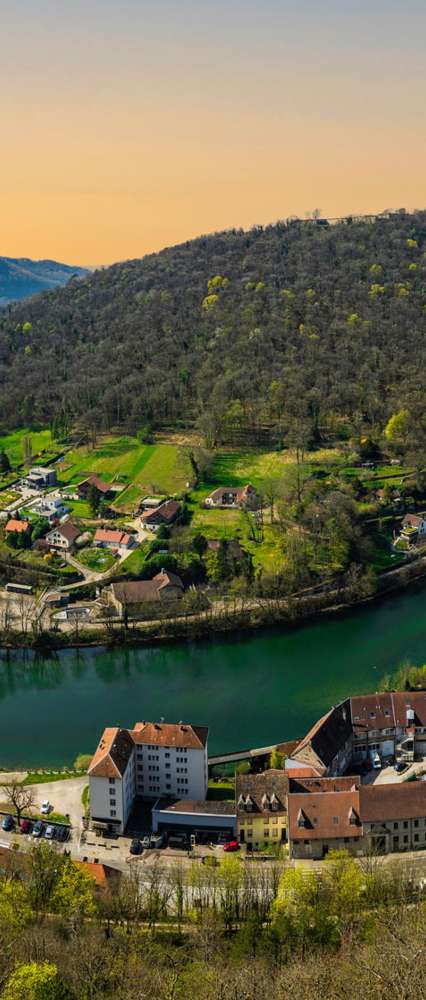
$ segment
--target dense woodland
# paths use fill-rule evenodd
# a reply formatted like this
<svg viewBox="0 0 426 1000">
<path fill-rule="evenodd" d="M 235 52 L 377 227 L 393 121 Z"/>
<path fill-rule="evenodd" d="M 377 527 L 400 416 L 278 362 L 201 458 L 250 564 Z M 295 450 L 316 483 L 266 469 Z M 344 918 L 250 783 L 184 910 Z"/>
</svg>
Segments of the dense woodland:
<svg viewBox="0 0 426 1000">
<path fill-rule="evenodd" d="M 422 415 L 426 364 L 426 212 L 400 212 L 368 221 L 346 220 L 332 226 L 321 220 L 291 220 L 251 231 L 233 230 L 204 237 L 138 260 L 121 263 L 7 309 L 0 314 L 0 406 L 3 428 L 39 423 L 45 425 L 62 413 L 100 430 L 118 426 L 133 430 L 147 423 L 154 426 L 198 423 L 213 443 L 229 438 L 230 431 L 260 436 L 264 428 L 278 439 L 286 434 L 288 417 L 306 419 L 315 438 L 345 427 L 348 433 L 362 426 L 383 426 L 392 413 L 406 406 L 417 419 Z"/>
<path fill-rule="evenodd" d="M 352 1000 L 357 996 L 372 1000 L 408 1000 L 424 996 L 426 986 L 425 939 L 426 929 L 425 906 L 403 866 L 383 869 L 373 857 L 360 867 L 343 852 L 324 861 L 320 878 L 312 871 L 293 870 L 271 860 L 256 873 L 235 858 L 224 859 L 215 869 L 195 863 L 187 875 L 179 862 L 171 866 L 147 865 L 140 883 L 135 866 L 119 881 L 94 893 L 89 875 L 42 843 L 26 854 L 25 878 L 21 878 L 23 855 L 11 853 L 0 879 L 0 996 L 6 1000 L 175 1000 L 290 1000 Z"/>
</svg>

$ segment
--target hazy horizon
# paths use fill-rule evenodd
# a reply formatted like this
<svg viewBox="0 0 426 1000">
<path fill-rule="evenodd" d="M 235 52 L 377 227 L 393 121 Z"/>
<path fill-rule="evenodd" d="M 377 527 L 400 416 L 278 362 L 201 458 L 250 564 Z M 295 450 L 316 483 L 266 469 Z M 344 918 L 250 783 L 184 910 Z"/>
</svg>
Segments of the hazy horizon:
<svg viewBox="0 0 426 1000">
<path fill-rule="evenodd" d="M 52 0 L 23 0 L 14 9 L 0 0 L 3 158 L 0 203 L 4 256 L 54 260 L 93 267 L 139 257 L 208 232 L 267 223 L 320 208 L 325 217 L 376 213 L 388 208 L 414 209 L 425 204 L 426 135 L 423 126 L 426 89 L 424 54 L 426 6 L 422 0 L 377 0 L 374 9 L 364 0 L 216 0 L 213 8 L 191 0 L 124 0 L 119 6 L 111 0 L 79 0 L 59 6 Z"/>
</svg>

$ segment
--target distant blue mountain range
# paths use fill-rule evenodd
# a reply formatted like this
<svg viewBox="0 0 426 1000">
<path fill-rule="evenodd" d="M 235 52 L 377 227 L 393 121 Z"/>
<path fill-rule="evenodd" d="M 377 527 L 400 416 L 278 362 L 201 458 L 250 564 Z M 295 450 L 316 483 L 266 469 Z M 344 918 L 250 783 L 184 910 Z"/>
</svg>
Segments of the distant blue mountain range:
<svg viewBox="0 0 426 1000">
<path fill-rule="evenodd" d="M 50 290 L 67 284 L 72 277 L 83 277 L 89 273 L 89 269 L 81 267 L 68 265 L 51 260 L 34 261 L 26 258 L 13 258 L 0 256 L 0 306 L 4 306 L 11 302 L 24 299 L 44 290 Z"/>
</svg>

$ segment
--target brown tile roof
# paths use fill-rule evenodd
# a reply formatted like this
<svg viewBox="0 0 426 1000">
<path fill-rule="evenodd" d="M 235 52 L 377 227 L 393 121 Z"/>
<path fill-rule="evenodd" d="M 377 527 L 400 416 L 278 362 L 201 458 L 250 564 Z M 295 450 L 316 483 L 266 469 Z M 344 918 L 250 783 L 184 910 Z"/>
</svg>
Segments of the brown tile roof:
<svg viewBox="0 0 426 1000">
<path fill-rule="evenodd" d="M 180 509 L 180 506 L 178 502 L 174 500 L 168 500 L 153 510 L 145 511 L 141 516 L 142 520 L 147 523 L 169 523 L 175 518 Z"/>
<path fill-rule="evenodd" d="M 111 867 L 98 862 L 87 862 L 74 860 L 74 864 L 92 878 L 96 884 L 96 888 L 101 889 L 107 888 L 108 884 L 111 880 L 120 878 L 122 873 L 117 869 Z"/>
<path fill-rule="evenodd" d="M 92 474 L 85 480 L 78 484 L 78 488 L 86 485 L 93 486 L 101 493 L 105 494 L 111 492 L 111 486 L 99 478 L 96 474 Z"/>
<path fill-rule="evenodd" d="M 24 533 L 28 530 L 29 526 L 29 522 L 26 520 L 20 520 L 11 518 L 6 524 L 5 531 L 10 532 Z"/>
<path fill-rule="evenodd" d="M 354 776 L 332 777 L 328 778 L 320 777 L 305 777 L 297 775 L 297 772 L 293 771 L 291 775 L 290 788 L 290 793 L 310 793 L 321 792 L 325 793 L 334 792 L 340 792 L 356 790 L 360 784 L 360 777 Z"/>
<path fill-rule="evenodd" d="M 415 725 L 426 726 L 426 691 L 418 691 L 410 692 L 401 691 L 397 692 L 387 692 L 351 697 L 351 714 L 354 732 L 362 732 L 369 729 L 391 729 L 395 727 L 405 728 L 407 724 L 407 710 L 413 710 L 415 714 Z"/>
<path fill-rule="evenodd" d="M 253 814 L 257 813 L 269 815 L 271 798 L 273 796 L 277 807 L 274 811 L 280 813 L 287 811 L 287 797 L 289 785 L 289 780 L 285 770 L 271 769 L 260 773 L 236 776 L 236 798 L 237 806 L 241 812 L 248 811 Z M 252 806 L 250 810 L 246 810 L 247 802 Z"/>
<path fill-rule="evenodd" d="M 380 822 L 391 820 L 418 818 L 426 818 L 426 783 L 421 780 L 391 784 L 377 784 L 361 786 L 360 791 L 360 809 L 362 822 Z"/>
<path fill-rule="evenodd" d="M 247 484 L 242 487 L 222 487 L 218 488 L 211 493 L 207 499 L 218 500 L 223 502 L 222 498 L 232 494 L 236 500 L 240 502 L 246 499 L 249 494 L 255 494 L 255 489 L 251 484 Z"/>
<path fill-rule="evenodd" d="M 59 525 L 52 530 L 55 532 L 59 532 L 65 539 L 71 543 L 79 536 L 80 532 L 72 523 L 71 521 L 68 521 L 63 524 Z M 49 532 L 48 537 L 53 532 Z"/>
<path fill-rule="evenodd" d="M 112 584 L 112 591 L 114 596 L 120 603 L 129 605 L 144 602 L 157 601 L 161 599 L 161 591 L 166 591 L 169 586 L 176 588 L 183 592 L 183 584 L 179 577 L 171 573 L 165 572 L 161 572 L 151 580 L 130 581 L 121 583 L 116 583 Z"/>
<path fill-rule="evenodd" d="M 108 778 L 121 778 L 124 773 L 133 750 L 133 742 L 128 731 L 116 727 L 105 729 L 87 772 L 90 776 Z"/>
<path fill-rule="evenodd" d="M 381 729 L 392 728 L 394 725 L 394 715 L 392 694 L 387 692 L 356 696 L 350 699 L 352 724 L 355 732 L 360 732 L 370 729 Z"/>
<path fill-rule="evenodd" d="M 288 798 L 289 826 L 289 834 L 290 840 L 333 839 L 345 837 L 360 837 L 362 833 L 362 826 L 360 820 L 360 808 L 359 793 L 358 789 L 353 791 L 327 792 L 318 792 L 299 794 L 290 794 Z"/>
<path fill-rule="evenodd" d="M 142 722 L 136 724 L 130 734 L 136 744 L 168 746 L 180 748 L 199 749 L 205 747 L 208 735 L 208 727 L 200 726 L 193 726 L 183 723 L 175 724 Z"/>
<path fill-rule="evenodd" d="M 352 730 L 349 698 L 333 708 L 315 724 L 298 746 L 293 756 L 304 763 L 314 766 L 318 764 L 327 768 L 331 763 L 339 750 L 352 734 Z"/>
</svg>

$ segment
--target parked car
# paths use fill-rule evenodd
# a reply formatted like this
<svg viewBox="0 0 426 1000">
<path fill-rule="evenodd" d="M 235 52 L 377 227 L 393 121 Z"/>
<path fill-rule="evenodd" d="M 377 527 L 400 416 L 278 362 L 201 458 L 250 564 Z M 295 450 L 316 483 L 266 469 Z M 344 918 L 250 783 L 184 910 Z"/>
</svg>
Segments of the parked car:
<svg viewBox="0 0 426 1000">
<path fill-rule="evenodd" d="M 150 837 L 149 835 L 145 835 L 142 840 L 142 848 L 145 849 L 149 849 L 150 847 Z"/>
<path fill-rule="evenodd" d="M 129 850 L 130 850 L 130 854 L 134 855 L 138 855 L 142 853 L 143 849 L 142 844 L 139 838 L 134 838 L 131 842 Z"/>
<path fill-rule="evenodd" d="M 399 761 L 395 762 L 394 769 L 397 773 L 401 773 L 403 772 L 407 769 L 408 765 L 405 761 Z"/>
<path fill-rule="evenodd" d="M 189 845 L 187 838 L 183 835 L 173 835 L 168 837 L 168 847 L 176 849 L 188 849 Z"/>
<path fill-rule="evenodd" d="M 57 828 L 56 836 L 58 841 L 62 842 L 66 842 L 69 838 L 70 834 L 70 829 L 66 826 L 61 826 Z"/>
<path fill-rule="evenodd" d="M 150 847 L 154 849 L 159 849 L 163 847 L 165 842 L 164 835 L 160 834 L 152 834 L 150 838 Z"/>
<path fill-rule="evenodd" d="M 44 826 L 43 821 L 39 820 L 34 823 L 32 832 L 32 836 L 36 838 L 40 838 L 42 835 L 44 830 Z"/>
<path fill-rule="evenodd" d="M 26 834 L 30 833 L 31 831 L 31 824 L 30 820 L 26 819 L 23 819 L 20 824 L 20 829 L 21 833 Z"/>
<path fill-rule="evenodd" d="M 51 808 L 49 800 L 44 800 L 41 806 L 41 810 L 40 810 L 42 815 L 48 815 L 50 811 Z"/>
<path fill-rule="evenodd" d="M 377 751 L 372 751 L 371 754 L 371 761 L 373 769 L 380 769 L 382 765 L 381 764 L 381 760 L 379 755 Z"/>
<path fill-rule="evenodd" d="M 223 850 L 226 852 L 233 852 L 239 850 L 239 845 L 237 841 L 235 840 L 230 840 L 223 845 Z"/>
<path fill-rule="evenodd" d="M 2 829 L 5 831 L 10 831 L 14 829 L 15 823 L 14 819 L 13 818 L 11 814 L 5 816 L 2 822 Z"/>
<path fill-rule="evenodd" d="M 55 835 L 55 827 L 51 824 L 50 824 L 46 827 L 44 835 L 45 839 L 52 840 L 54 839 Z"/>
</svg>

